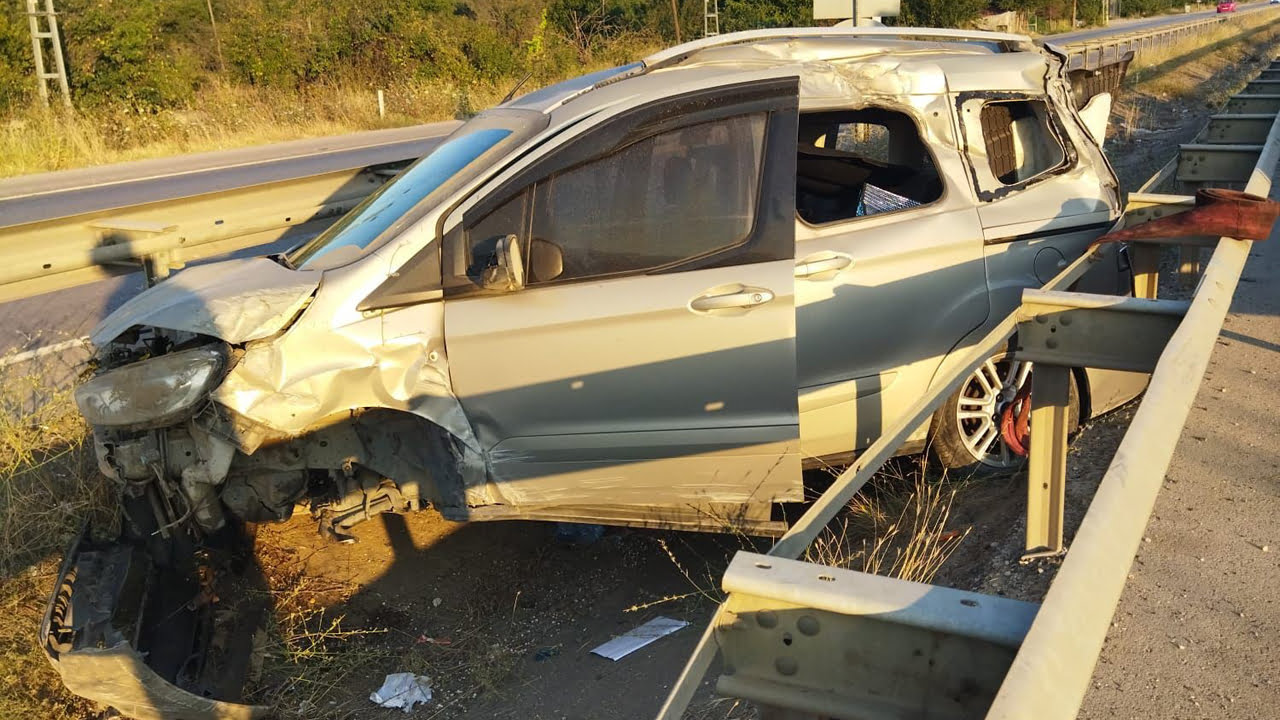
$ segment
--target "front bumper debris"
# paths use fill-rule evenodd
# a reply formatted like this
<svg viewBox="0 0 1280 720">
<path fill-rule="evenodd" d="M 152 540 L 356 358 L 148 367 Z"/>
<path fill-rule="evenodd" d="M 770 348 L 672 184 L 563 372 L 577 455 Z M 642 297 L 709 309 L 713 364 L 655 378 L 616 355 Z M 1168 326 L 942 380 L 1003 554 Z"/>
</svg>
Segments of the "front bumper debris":
<svg viewBox="0 0 1280 720">
<path fill-rule="evenodd" d="M 268 716 L 266 707 L 217 700 L 188 690 L 178 685 L 200 687 L 208 638 L 198 609 L 191 609 L 192 587 L 199 587 L 157 567 L 142 547 L 123 543 L 96 544 L 87 540 L 87 528 L 68 550 L 40 629 L 41 644 L 68 691 L 111 707 L 125 715 L 143 720 L 249 720 Z"/>
</svg>

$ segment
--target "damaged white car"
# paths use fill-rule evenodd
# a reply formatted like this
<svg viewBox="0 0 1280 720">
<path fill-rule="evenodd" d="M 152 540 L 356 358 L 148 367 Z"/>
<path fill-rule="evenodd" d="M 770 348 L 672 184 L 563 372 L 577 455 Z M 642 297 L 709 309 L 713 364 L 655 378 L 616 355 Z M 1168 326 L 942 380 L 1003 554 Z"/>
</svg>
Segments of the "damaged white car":
<svg viewBox="0 0 1280 720">
<path fill-rule="evenodd" d="M 431 508 L 457 520 L 537 519 L 712 530 L 778 531 L 777 505 L 802 499 L 802 467 L 848 460 L 930 387 L 945 358 L 986 333 L 1015 307 L 1023 288 L 1041 286 L 1115 223 L 1122 213 L 1119 186 L 1100 148 L 1110 99 L 1099 94 L 1078 110 L 1061 56 L 1020 36 L 907 29 L 806 29 L 728 34 L 676 47 L 636 63 L 541 89 L 476 116 L 320 236 L 284 256 L 235 260 L 188 269 L 127 302 L 94 331 L 99 370 L 75 395 L 93 430 L 101 471 L 123 488 L 126 530 L 118 544 L 74 547 L 44 626 L 45 644 L 71 690 L 143 717 L 241 717 L 259 712 L 211 689 L 210 627 L 224 607 L 196 601 L 223 536 L 241 523 L 287 519 L 304 504 L 327 535 L 346 540 L 352 526 L 379 513 Z M 995 356 L 902 449 L 917 452 L 929 442 L 949 467 L 1013 466 L 1020 450 L 999 428 L 1031 370 Z M 1080 419 L 1106 411 L 1141 391 L 1143 376 L 1080 370 L 1074 376 L 1075 413 Z M 1089 279 L 1091 292 L 1128 293 L 1131 281 L 1122 254 L 1112 252 Z"/>
</svg>

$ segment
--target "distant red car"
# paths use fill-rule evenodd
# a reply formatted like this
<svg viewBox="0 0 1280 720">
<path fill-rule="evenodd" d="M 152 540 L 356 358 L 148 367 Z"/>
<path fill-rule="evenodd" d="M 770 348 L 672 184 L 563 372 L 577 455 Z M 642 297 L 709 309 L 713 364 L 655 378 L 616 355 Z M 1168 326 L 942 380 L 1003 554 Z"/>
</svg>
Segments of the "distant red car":
<svg viewBox="0 0 1280 720">
<path fill-rule="evenodd" d="M 1237 8 L 1236 3 L 1232 0 L 1226 0 L 1217 4 L 1217 13 L 1222 13 L 1235 12 Z"/>
</svg>

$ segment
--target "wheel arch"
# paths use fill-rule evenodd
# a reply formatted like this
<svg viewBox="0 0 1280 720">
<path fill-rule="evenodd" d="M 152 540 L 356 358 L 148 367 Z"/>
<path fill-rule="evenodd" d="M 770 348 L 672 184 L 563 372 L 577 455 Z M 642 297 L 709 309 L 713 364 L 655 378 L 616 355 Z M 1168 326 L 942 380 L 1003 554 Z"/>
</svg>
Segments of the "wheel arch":
<svg viewBox="0 0 1280 720">
<path fill-rule="evenodd" d="M 1072 373 L 1076 382 L 1078 402 L 1078 423 L 1082 424 L 1092 417 L 1092 405 L 1089 373 L 1085 367 L 1071 367 Z"/>
</svg>

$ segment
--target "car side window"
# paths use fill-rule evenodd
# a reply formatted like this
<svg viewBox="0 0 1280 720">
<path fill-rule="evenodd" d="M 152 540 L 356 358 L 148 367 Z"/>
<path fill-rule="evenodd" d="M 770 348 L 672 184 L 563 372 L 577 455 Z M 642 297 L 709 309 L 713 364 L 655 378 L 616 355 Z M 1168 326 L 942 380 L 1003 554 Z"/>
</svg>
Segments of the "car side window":
<svg viewBox="0 0 1280 720">
<path fill-rule="evenodd" d="M 1021 100 L 989 103 L 981 108 L 980 121 L 987 158 L 992 175 L 1006 186 L 1024 182 L 1062 164 L 1066 158 L 1064 148 L 1049 124 L 1049 109 L 1043 100 Z"/>
<path fill-rule="evenodd" d="M 766 122 L 766 114 L 756 113 L 684 127 L 639 140 L 611 154 L 552 175 L 535 183 L 532 196 L 532 216 L 527 255 L 530 266 L 526 281 L 532 285 L 607 276 L 658 269 L 746 242 L 756 217 Z"/>
<path fill-rule="evenodd" d="M 904 113 L 875 108 L 857 110 L 801 114 L 797 150 L 796 206 L 799 217 L 809 224 L 820 225 L 920 207 L 938 200 L 943 195 L 943 185 L 932 156 L 924 143 L 914 120 Z"/>
<path fill-rule="evenodd" d="M 485 268 L 493 264 L 498 242 L 510 234 L 522 240 L 528 237 L 529 201 L 532 195 L 532 189 L 528 188 L 510 199 L 467 228 L 460 251 L 447 252 L 445 259 L 446 267 L 453 270 L 447 274 L 457 279 L 466 278 L 477 285 Z"/>
</svg>

